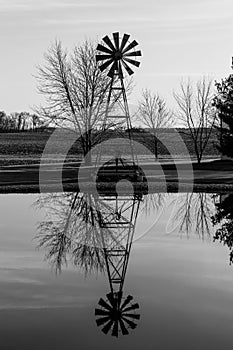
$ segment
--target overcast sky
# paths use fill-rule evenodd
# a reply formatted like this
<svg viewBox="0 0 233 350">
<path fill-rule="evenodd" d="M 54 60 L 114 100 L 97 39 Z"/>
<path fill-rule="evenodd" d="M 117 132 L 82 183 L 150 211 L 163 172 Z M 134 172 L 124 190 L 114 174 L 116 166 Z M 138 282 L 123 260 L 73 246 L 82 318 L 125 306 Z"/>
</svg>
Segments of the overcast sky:
<svg viewBox="0 0 233 350">
<path fill-rule="evenodd" d="M 89 38 L 100 41 L 103 36 L 118 30 L 121 34 L 128 33 L 139 42 L 143 55 L 140 68 L 135 73 L 134 77 L 136 85 L 130 101 L 135 104 L 143 88 L 148 88 L 158 92 L 167 99 L 169 105 L 173 107 L 172 91 L 178 87 L 179 82 L 182 77 L 191 76 L 195 79 L 202 75 L 209 75 L 218 79 L 231 73 L 231 58 L 233 54 L 233 0 L 146 0 L 142 1 L 132 0 L 69 0 L 0 0 L 0 109 L 9 112 L 25 110 L 29 111 L 31 106 L 39 103 L 43 100 L 36 91 L 36 82 L 34 76 L 36 72 L 36 65 L 42 63 L 44 53 L 56 38 L 61 39 L 65 47 L 70 49 L 76 44 L 82 43 L 85 38 Z"/>
</svg>

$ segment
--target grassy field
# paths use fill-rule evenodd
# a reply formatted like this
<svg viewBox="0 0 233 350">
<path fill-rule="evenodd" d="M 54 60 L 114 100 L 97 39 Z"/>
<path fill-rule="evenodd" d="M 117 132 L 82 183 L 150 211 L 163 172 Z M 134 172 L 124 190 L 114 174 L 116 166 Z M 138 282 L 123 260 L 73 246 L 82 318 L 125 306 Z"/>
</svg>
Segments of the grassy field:
<svg viewBox="0 0 233 350">
<path fill-rule="evenodd" d="M 16 164 L 30 164 L 39 163 L 42 154 L 47 141 L 51 135 L 51 131 L 46 131 L 42 132 L 31 132 L 9 133 L 0 133 L 0 166 Z M 195 157 L 194 145 L 188 132 L 183 129 L 179 129 L 179 134 L 183 142 L 182 142 L 177 138 L 177 134 L 172 129 L 161 131 L 158 136 L 159 140 L 158 145 L 159 158 L 170 158 L 170 153 L 168 149 L 172 150 L 172 156 L 183 157 L 184 155 L 184 142 L 190 155 Z M 153 156 L 153 137 L 148 133 L 133 132 L 133 139 L 143 147 L 137 146 L 136 149 L 137 154 L 147 157 Z M 67 142 L 59 132 L 51 147 L 51 159 L 59 160 L 59 154 L 63 154 L 63 149 Z M 216 131 L 214 131 L 211 136 L 204 154 L 205 157 L 218 157 L 219 153 L 215 146 L 218 144 L 218 136 Z M 76 161 L 80 159 L 82 151 L 79 140 L 71 148 L 66 159 L 68 161 Z M 114 146 L 114 139 L 111 139 L 111 145 Z M 109 146 L 106 152 L 111 153 Z"/>
</svg>

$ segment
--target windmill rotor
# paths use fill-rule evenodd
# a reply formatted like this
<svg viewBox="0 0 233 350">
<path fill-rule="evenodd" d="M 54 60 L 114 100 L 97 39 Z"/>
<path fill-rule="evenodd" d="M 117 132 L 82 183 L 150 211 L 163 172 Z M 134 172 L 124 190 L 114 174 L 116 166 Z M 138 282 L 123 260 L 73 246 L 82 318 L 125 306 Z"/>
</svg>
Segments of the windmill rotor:
<svg viewBox="0 0 233 350">
<path fill-rule="evenodd" d="M 140 63 L 137 58 L 142 55 L 140 50 L 135 51 L 134 49 L 138 44 L 136 40 L 134 40 L 131 42 L 129 41 L 130 35 L 128 34 L 124 34 L 122 40 L 120 37 L 119 32 L 114 32 L 112 35 L 112 41 L 107 35 L 102 38 L 104 44 L 98 44 L 97 49 L 98 53 L 96 56 L 96 61 L 100 62 L 99 69 L 103 71 L 109 68 L 107 75 L 112 78 L 116 70 L 123 78 L 123 75 L 122 66 L 126 72 L 131 76 L 134 72 L 131 66 L 139 67 Z"/>
<path fill-rule="evenodd" d="M 97 326 L 102 327 L 103 333 L 108 334 L 111 330 L 111 335 L 116 337 L 120 334 L 125 335 L 129 334 L 129 329 L 135 329 L 137 326 L 136 320 L 137 322 L 140 318 L 140 314 L 136 313 L 135 310 L 139 309 L 139 303 L 132 303 L 133 297 L 129 295 L 124 299 L 122 296 L 122 292 L 115 293 L 108 293 L 105 300 L 101 297 L 98 303 L 100 307 L 95 309 L 96 322 Z"/>
</svg>

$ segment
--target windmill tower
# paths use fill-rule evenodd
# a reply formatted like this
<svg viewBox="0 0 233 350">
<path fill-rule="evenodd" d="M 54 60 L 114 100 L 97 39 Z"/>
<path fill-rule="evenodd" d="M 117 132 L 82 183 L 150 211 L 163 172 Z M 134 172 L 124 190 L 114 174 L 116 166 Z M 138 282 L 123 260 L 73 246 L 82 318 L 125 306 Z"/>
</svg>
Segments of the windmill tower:
<svg viewBox="0 0 233 350">
<path fill-rule="evenodd" d="M 106 137 L 106 130 L 113 129 L 115 138 L 124 136 L 126 143 L 121 149 L 120 145 L 117 145 L 117 153 L 115 153 L 114 159 L 116 162 L 116 168 L 119 163 L 124 164 L 123 154 L 127 148 L 128 158 L 134 165 L 137 160 L 137 158 L 133 148 L 131 133 L 131 128 L 132 128 L 129 109 L 124 81 L 125 75 L 131 75 L 134 73 L 132 67 L 139 67 L 140 62 L 135 59 L 141 55 L 141 51 L 135 51 L 135 47 L 139 44 L 134 40 L 131 42 L 129 41 L 130 35 L 124 33 L 123 38 L 120 38 L 119 32 L 114 32 L 112 35 L 112 40 L 106 35 L 102 40 L 104 44 L 98 44 L 97 48 L 98 54 L 96 55 L 96 59 L 99 64 L 99 69 L 103 72 L 104 70 L 110 79 L 106 109 L 100 135 L 100 147 L 96 160 L 97 165 L 99 165 L 104 152 L 102 145 L 103 142 Z M 123 130 L 127 130 L 128 134 L 126 139 L 126 134 Z M 110 140 L 114 143 L 114 138 Z"/>
<path fill-rule="evenodd" d="M 130 294 L 125 298 L 123 295 L 123 288 L 135 229 L 140 203 L 142 199 L 142 194 L 134 194 L 130 196 L 122 196 L 118 198 L 110 194 L 108 198 L 104 197 L 104 200 L 101 200 L 101 211 L 97 208 L 98 216 L 98 223 L 102 239 L 102 245 L 104 253 L 106 267 L 110 290 L 105 299 L 101 298 L 98 303 L 98 308 L 95 309 L 96 320 L 97 326 L 101 327 L 103 332 L 106 334 L 110 332 L 112 336 L 118 337 L 119 334 L 125 335 L 129 334 L 129 329 L 135 329 L 140 316 L 136 311 L 139 307 L 139 304 L 133 302 L 133 298 Z M 100 197 L 97 206 L 98 208 L 100 204 Z"/>
</svg>

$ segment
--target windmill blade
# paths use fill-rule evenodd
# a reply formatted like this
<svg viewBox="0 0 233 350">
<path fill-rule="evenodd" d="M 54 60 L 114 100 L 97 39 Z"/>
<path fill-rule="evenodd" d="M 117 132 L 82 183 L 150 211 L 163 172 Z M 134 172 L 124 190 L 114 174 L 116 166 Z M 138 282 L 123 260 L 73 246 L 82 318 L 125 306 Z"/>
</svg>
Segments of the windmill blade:
<svg viewBox="0 0 233 350">
<path fill-rule="evenodd" d="M 136 323 L 132 321 L 127 319 L 127 318 L 122 317 L 125 322 L 129 325 L 131 329 L 135 329 L 137 326 L 137 324 Z"/>
<path fill-rule="evenodd" d="M 104 308 L 109 310 L 110 312 L 112 309 L 112 308 L 104 299 L 100 298 L 99 302 L 97 303 Z"/>
<path fill-rule="evenodd" d="M 120 318 L 119 321 L 121 330 L 123 335 L 128 335 L 129 333 L 125 325 L 123 320 Z"/>
<path fill-rule="evenodd" d="M 113 37 L 115 45 L 116 50 L 119 50 L 119 32 L 115 32 L 114 34 L 113 32 Z"/>
<path fill-rule="evenodd" d="M 124 308 L 125 306 L 126 308 L 126 304 L 127 306 L 129 302 L 133 300 L 133 297 L 130 295 L 129 294 L 122 304 L 120 309 L 123 310 Z"/>
<path fill-rule="evenodd" d="M 101 60 L 110 59 L 113 57 L 110 55 L 96 55 L 96 60 L 97 62 Z"/>
<path fill-rule="evenodd" d="M 105 316 L 109 315 L 109 311 L 108 311 L 101 309 L 97 309 L 96 307 L 95 311 L 95 315 L 98 316 Z"/>
<path fill-rule="evenodd" d="M 130 76 L 131 75 L 134 73 L 132 69 L 123 61 L 122 62 L 124 67 Z"/>
<path fill-rule="evenodd" d="M 112 331 L 112 336 L 114 336 L 118 337 L 118 320 L 115 320 Z"/>
<path fill-rule="evenodd" d="M 115 60 L 111 67 L 107 75 L 110 77 L 113 77 L 114 73 L 117 68 L 117 63 Z"/>
<path fill-rule="evenodd" d="M 102 64 L 99 68 L 102 72 L 103 71 L 113 62 L 113 59 L 111 59 Z"/>
<path fill-rule="evenodd" d="M 135 40 L 134 40 L 122 51 L 122 55 L 123 54 L 127 52 L 131 49 L 138 45 L 137 41 Z"/>
<path fill-rule="evenodd" d="M 115 52 L 115 48 L 110 39 L 107 35 L 103 38 L 102 39 L 107 45 L 108 46 Z"/>
<path fill-rule="evenodd" d="M 97 327 L 98 326 L 100 326 L 104 324 L 109 321 L 109 317 L 102 317 L 104 318 L 100 318 L 96 320 Z"/>
<path fill-rule="evenodd" d="M 120 48 L 119 49 L 121 52 L 123 50 L 130 36 L 131 35 L 125 34 L 124 34 L 121 44 Z"/>
<path fill-rule="evenodd" d="M 119 69 L 119 76 L 123 78 L 122 79 L 124 78 L 123 73 L 121 62 L 119 60 L 119 67 L 118 65 Z"/>
<path fill-rule="evenodd" d="M 139 309 L 139 305 L 140 304 L 136 303 L 134 304 L 133 304 L 130 306 L 124 309 L 123 311 L 125 314 L 125 312 L 137 309 Z"/>
<path fill-rule="evenodd" d="M 123 57 L 134 56 L 142 56 L 142 54 L 140 50 L 136 51 L 135 51 L 128 53 L 124 54 Z"/>
<path fill-rule="evenodd" d="M 140 63 L 139 61 L 133 60 L 128 58 L 124 58 L 125 61 L 129 62 L 129 63 L 134 65 L 135 66 L 139 67 Z"/>
<path fill-rule="evenodd" d="M 108 333 L 111 328 L 112 325 L 114 321 L 112 320 L 111 320 L 103 327 L 102 331 L 106 334 Z"/>
<path fill-rule="evenodd" d="M 97 49 L 99 51 L 107 53 L 112 54 L 112 50 L 111 50 L 108 48 L 107 48 L 104 46 L 100 44 L 98 44 Z"/>
<path fill-rule="evenodd" d="M 140 318 L 140 314 L 125 314 L 124 312 L 123 317 L 125 317 L 139 320 Z"/>
</svg>

